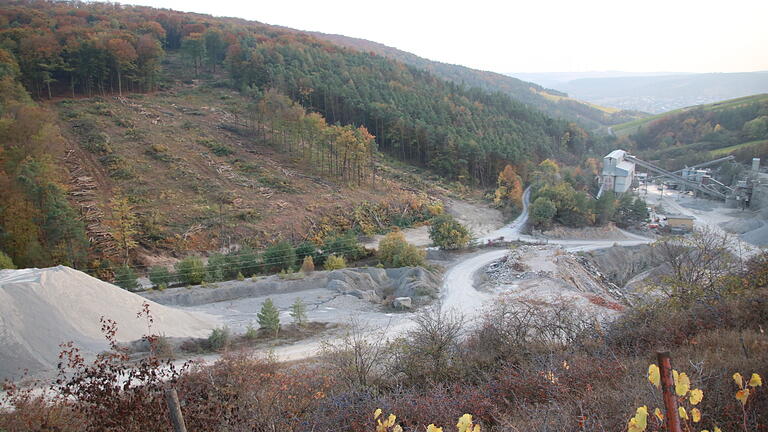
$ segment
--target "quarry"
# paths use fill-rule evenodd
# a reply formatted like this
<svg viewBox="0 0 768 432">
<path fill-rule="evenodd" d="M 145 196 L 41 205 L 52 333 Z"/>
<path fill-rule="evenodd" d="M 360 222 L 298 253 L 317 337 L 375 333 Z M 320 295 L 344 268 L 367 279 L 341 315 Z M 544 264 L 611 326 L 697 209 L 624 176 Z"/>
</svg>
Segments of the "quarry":
<svg viewBox="0 0 768 432">
<path fill-rule="evenodd" d="M 25 369 L 32 377 L 53 373 L 60 343 L 72 341 L 89 357 L 108 347 L 101 337 L 101 316 L 118 322 L 117 341 L 129 344 L 151 331 L 175 341 L 206 338 L 213 329 L 226 328 L 236 336 L 257 325 L 255 316 L 268 298 L 276 305 L 282 322 L 290 322 L 290 306 L 299 299 L 306 307 L 307 320 L 327 328 L 305 340 L 277 341 L 256 350 L 268 349 L 277 359 L 292 360 L 315 356 L 324 341 L 341 337 L 353 321 L 386 330 L 391 339 L 409 330 L 418 311 L 431 304 L 459 313 L 472 320 L 480 317 L 486 307 L 503 297 L 545 304 L 565 304 L 598 321 L 610 321 L 644 295 L 643 281 L 665 272 L 647 246 L 662 234 L 663 228 L 680 214 L 692 221 L 691 227 L 705 227 L 734 234 L 739 250 L 748 255 L 768 240 L 768 232 L 759 207 L 763 189 L 762 174 L 753 172 L 749 209 L 732 206 L 740 200 L 715 200 L 700 196 L 701 190 L 670 189 L 668 182 L 655 183 L 646 176 L 635 176 L 634 167 L 623 161 L 624 173 L 631 173 L 631 180 L 603 180 L 603 187 L 632 187 L 652 208 L 648 221 L 633 232 L 612 226 L 576 229 L 561 227 L 536 232 L 527 227 L 529 191 L 525 190 L 523 211 L 513 222 L 503 225 L 495 209 L 454 200 L 448 208 L 478 234 L 475 249 L 451 254 L 430 250 L 430 268 L 415 267 L 389 268 L 368 267 L 257 277 L 201 285 L 131 293 L 68 267 L 1 271 L 0 276 L 0 343 L 2 350 L 0 377 L 18 379 Z M 426 238 L 416 245 L 429 246 L 424 226 L 403 231 L 408 239 Z M 150 328 L 137 314 L 147 304 L 155 319 Z M 210 361 L 217 357 L 207 354 L 190 357 Z"/>
</svg>

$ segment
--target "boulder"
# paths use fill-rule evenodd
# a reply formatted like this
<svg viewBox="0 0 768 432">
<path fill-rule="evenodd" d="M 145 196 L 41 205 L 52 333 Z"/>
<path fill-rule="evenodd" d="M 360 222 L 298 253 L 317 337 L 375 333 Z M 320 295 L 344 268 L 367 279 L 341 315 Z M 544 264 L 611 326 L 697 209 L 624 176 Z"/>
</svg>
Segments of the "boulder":
<svg viewBox="0 0 768 432">
<path fill-rule="evenodd" d="M 398 297 L 393 300 L 392 304 L 394 308 L 399 309 L 411 309 L 413 305 L 411 297 Z"/>
</svg>

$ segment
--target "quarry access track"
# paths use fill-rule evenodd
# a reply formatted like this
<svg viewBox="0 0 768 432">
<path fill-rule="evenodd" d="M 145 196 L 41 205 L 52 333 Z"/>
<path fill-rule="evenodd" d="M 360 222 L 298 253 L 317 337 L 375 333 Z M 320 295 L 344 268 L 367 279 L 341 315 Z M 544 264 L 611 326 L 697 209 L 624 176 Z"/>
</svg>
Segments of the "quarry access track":
<svg viewBox="0 0 768 432">
<path fill-rule="evenodd" d="M 462 256 L 459 261 L 450 266 L 444 276 L 440 296 L 440 307 L 447 312 L 459 314 L 470 320 L 479 318 L 485 308 L 495 300 L 495 294 L 478 290 L 474 281 L 475 274 L 491 263 L 505 256 L 509 250 L 505 249 L 485 250 Z M 530 188 L 526 188 L 523 195 L 523 210 L 516 220 L 477 240 L 480 244 L 497 241 L 512 241 L 516 240 L 537 244 L 541 239 L 522 234 L 522 230 L 528 221 L 528 209 L 530 202 Z M 615 245 L 628 246 L 651 243 L 653 239 L 622 231 L 628 240 L 547 240 L 549 244 L 559 245 L 569 252 L 587 251 L 611 247 Z M 272 348 L 270 354 L 275 358 L 282 361 L 293 361 L 315 356 L 321 351 L 324 341 L 318 338 Z M 392 339 L 403 335 L 415 326 L 413 322 L 414 313 L 389 314 L 386 320 L 378 320 L 373 324 L 377 326 L 376 336 Z"/>
</svg>

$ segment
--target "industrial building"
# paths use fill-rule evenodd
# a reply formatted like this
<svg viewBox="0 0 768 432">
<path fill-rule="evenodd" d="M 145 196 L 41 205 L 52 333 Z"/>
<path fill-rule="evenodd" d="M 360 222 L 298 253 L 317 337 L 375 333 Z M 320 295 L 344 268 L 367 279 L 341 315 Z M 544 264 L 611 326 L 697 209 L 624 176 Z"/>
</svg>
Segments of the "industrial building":
<svg viewBox="0 0 768 432">
<path fill-rule="evenodd" d="M 598 197 L 605 191 L 612 191 L 616 193 L 623 193 L 628 191 L 632 186 L 635 173 L 635 164 L 625 159 L 627 152 L 623 150 L 614 150 L 603 158 L 603 167 L 600 180 L 601 185 Z"/>
</svg>

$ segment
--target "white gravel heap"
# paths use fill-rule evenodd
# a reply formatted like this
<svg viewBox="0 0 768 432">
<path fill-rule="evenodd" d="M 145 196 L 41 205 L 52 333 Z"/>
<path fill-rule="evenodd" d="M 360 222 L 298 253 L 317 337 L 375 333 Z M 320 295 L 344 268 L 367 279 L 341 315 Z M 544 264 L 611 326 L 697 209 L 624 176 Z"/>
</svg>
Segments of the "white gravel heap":
<svg viewBox="0 0 768 432">
<path fill-rule="evenodd" d="M 65 266 L 40 269 L 0 270 L 0 380 L 7 378 L 14 379 L 19 377 L 23 368 L 34 374 L 49 371 L 56 367 L 61 343 L 72 341 L 83 350 L 83 354 L 90 356 L 106 349 L 107 345 L 101 331 L 100 317 L 104 317 L 116 321 L 118 328 L 116 338 L 121 342 L 136 340 L 147 334 L 146 319 L 136 317 L 144 302 L 149 303 L 154 322 L 151 332 L 171 337 L 206 337 L 216 325 L 215 319 L 209 315 L 178 310 L 149 301 L 140 296 Z"/>
</svg>

